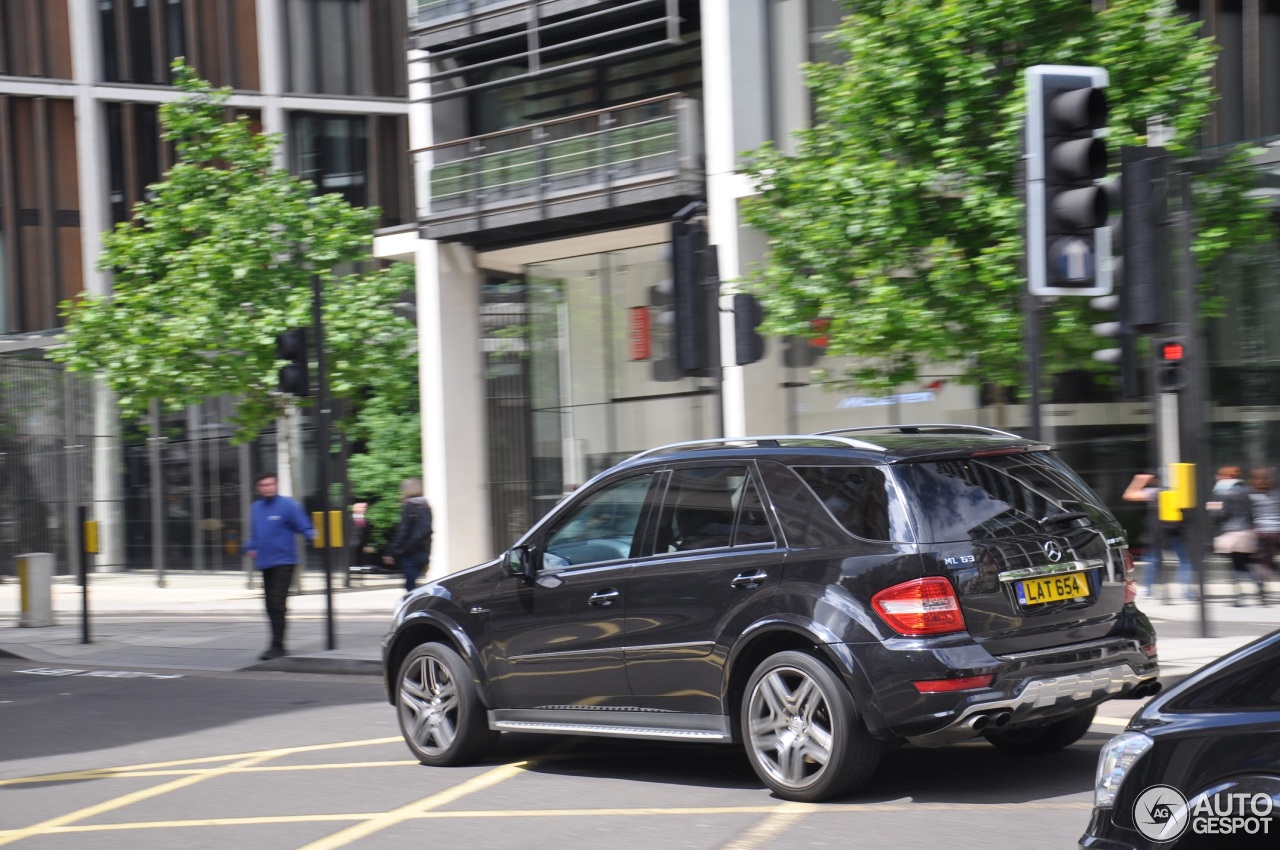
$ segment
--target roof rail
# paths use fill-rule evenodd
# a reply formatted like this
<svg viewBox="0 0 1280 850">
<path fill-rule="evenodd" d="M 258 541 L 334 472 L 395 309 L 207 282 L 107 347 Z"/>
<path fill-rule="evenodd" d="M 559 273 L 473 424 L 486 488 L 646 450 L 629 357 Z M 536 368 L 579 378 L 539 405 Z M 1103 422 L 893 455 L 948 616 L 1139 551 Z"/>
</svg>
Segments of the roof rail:
<svg viewBox="0 0 1280 850">
<path fill-rule="evenodd" d="M 778 435 L 708 439 L 670 444 L 644 450 L 629 457 L 624 463 L 650 456 L 717 447 L 777 447 L 787 444 L 803 447 L 837 446 L 878 451 L 885 451 L 884 447 L 870 442 L 836 435 L 818 434 L 809 435 Z"/>
<path fill-rule="evenodd" d="M 930 423 L 928 424 L 894 425 L 860 426 L 817 432 L 817 435 L 837 435 L 855 432 L 880 431 L 891 431 L 904 434 L 918 434 L 923 433 L 923 429 L 932 429 L 943 431 L 973 432 L 1016 439 L 1027 439 L 1019 435 L 985 426 L 962 424 Z"/>
</svg>

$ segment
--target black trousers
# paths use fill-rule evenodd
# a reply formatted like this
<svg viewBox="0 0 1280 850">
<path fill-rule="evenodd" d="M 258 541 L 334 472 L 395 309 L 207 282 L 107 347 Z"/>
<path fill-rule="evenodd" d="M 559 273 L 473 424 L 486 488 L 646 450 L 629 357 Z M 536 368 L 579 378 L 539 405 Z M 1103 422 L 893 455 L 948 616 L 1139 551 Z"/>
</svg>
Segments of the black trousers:
<svg viewBox="0 0 1280 850">
<path fill-rule="evenodd" d="M 286 602 L 295 566 L 290 564 L 271 567 L 262 569 L 265 605 L 271 631 L 271 648 L 284 649 L 284 640 L 286 620 Z"/>
</svg>

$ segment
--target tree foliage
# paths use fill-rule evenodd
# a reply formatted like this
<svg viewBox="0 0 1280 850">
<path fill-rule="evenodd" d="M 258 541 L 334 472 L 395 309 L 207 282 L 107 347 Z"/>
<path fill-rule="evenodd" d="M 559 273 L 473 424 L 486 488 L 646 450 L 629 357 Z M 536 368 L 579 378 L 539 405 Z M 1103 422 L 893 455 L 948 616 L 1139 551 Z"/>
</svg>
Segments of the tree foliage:
<svg viewBox="0 0 1280 850">
<path fill-rule="evenodd" d="M 1080 0 L 857 0 L 834 37 L 844 61 L 809 69 L 816 113 L 813 127 L 797 132 L 794 156 L 767 145 L 754 153 L 748 168 L 761 190 L 746 206 L 747 221 L 770 237 L 769 255 L 750 283 L 768 310 L 766 328 L 775 334 L 807 334 L 812 318 L 830 317 L 828 353 L 856 357 L 846 380 L 883 392 L 915 379 L 926 364 L 957 363 L 965 381 L 1017 384 L 1023 360 L 1019 301 L 1025 286 L 1020 268 L 1023 245 L 1018 179 L 1027 67 L 1038 64 L 1098 65 L 1110 71 L 1110 149 L 1145 143 L 1149 119 L 1161 119 L 1174 154 L 1188 154 L 1210 106 L 1214 46 L 1167 0 L 1111 0 L 1101 12 Z M 1242 160 L 1237 155 L 1202 186 L 1214 201 L 1195 251 L 1206 265 L 1242 243 L 1260 238 L 1262 211 L 1244 197 Z M 1065 298 L 1051 306 L 1053 362 L 1060 367 L 1087 353 L 1090 315 L 1084 298 Z"/>
<path fill-rule="evenodd" d="M 361 339 L 374 341 L 375 351 L 367 352 L 359 375 L 364 384 L 364 393 L 356 414 L 345 426 L 349 437 L 362 449 L 348 460 L 348 475 L 356 498 L 370 501 L 368 513 L 378 542 L 384 542 L 399 516 L 398 487 L 406 478 L 419 478 L 423 475 L 422 459 L 420 400 L 416 355 L 410 343 L 397 333 L 385 340 L 378 339 L 378 329 L 372 327 L 354 335 L 345 350 L 356 350 Z M 412 289 L 414 282 L 414 265 L 397 263 L 387 272 L 397 293 Z M 378 316 L 377 310 L 370 310 L 367 315 Z"/>
<path fill-rule="evenodd" d="M 115 394 L 126 418 L 142 417 L 153 399 L 172 411 L 220 394 L 237 397 L 238 439 L 251 439 L 281 411 L 288 401 L 275 393 L 277 370 L 274 339 L 282 330 L 312 326 L 312 274 L 322 278 L 330 387 L 335 396 L 358 397 L 368 384 L 367 375 L 385 373 L 404 354 L 415 332 L 412 325 L 388 309 L 405 284 L 402 272 L 351 273 L 357 263 L 368 258 L 377 210 L 352 207 L 341 195 L 317 195 L 313 185 L 272 164 L 280 136 L 255 133 L 247 117 L 224 120 L 229 89 L 214 89 L 180 61 L 173 74 L 183 97 L 160 108 L 163 137 L 176 145 L 176 163 L 135 208 L 132 221 L 118 224 L 105 238 L 100 268 L 113 272 L 113 292 L 107 296 L 85 293 L 61 306 L 66 325 L 62 346 L 52 355 L 73 370 L 98 372 Z"/>
</svg>

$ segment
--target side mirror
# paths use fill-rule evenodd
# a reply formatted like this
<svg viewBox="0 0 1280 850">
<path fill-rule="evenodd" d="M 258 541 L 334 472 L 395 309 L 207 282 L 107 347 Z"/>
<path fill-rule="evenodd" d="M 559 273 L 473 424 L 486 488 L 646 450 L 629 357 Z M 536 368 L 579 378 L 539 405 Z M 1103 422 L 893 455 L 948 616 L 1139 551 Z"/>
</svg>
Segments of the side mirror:
<svg viewBox="0 0 1280 850">
<path fill-rule="evenodd" d="M 530 547 L 521 545 L 510 549 L 503 555 L 503 566 L 506 573 L 510 576 L 521 576 L 531 580 L 536 573 L 535 558 L 531 555 Z"/>
</svg>

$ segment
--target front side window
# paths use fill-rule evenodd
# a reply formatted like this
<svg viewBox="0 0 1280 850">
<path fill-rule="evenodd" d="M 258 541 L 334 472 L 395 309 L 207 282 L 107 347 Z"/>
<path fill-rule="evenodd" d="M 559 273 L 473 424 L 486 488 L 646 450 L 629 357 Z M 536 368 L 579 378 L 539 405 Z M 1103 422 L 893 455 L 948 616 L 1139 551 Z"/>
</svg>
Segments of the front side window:
<svg viewBox="0 0 1280 850">
<path fill-rule="evenodd" d="M 630 558 L 638 538 L 637 528 L 644 503 L 653 478 L 653 473 L 645 473 L 610 484 L 588 496 L 552 527 L 544 543 L 543 569 L 552 570 L 568 566 Z"/>
</svg>

